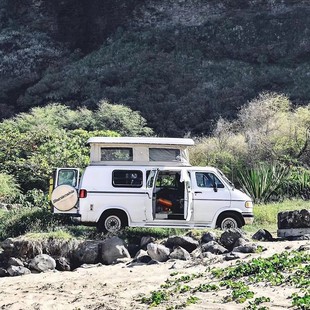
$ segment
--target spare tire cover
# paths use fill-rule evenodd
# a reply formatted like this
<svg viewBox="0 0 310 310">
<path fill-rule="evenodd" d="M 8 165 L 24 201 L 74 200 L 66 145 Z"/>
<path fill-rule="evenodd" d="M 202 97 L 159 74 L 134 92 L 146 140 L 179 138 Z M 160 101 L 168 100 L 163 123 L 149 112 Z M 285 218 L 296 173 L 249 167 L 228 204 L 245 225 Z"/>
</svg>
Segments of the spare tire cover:
<svg viewBox="0 0 310 310">
<path fill-rule="evenodd" d="M 69 185 L 60 185 L 53 190 L 51 197 L 51 202 L 52 204 L 57 210 L 62 211 L 68 211 L 74 208 L 76 205 L 78 201 L 78 196 L 77 192 L 75 188 Z"/>
</svg>

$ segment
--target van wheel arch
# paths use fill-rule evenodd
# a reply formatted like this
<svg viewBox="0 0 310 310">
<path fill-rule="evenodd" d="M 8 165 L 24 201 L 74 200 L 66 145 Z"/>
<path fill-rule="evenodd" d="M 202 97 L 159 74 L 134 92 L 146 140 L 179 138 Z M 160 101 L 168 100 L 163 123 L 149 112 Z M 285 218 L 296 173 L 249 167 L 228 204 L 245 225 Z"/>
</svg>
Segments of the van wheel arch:
<svg viewBox="0 0 310 310">
<path fill-rule="evenodd" d="M 216 227 L 220 228 L 223 230 L 231 228 L 240 228 L 245 225 L 245 222 L 243 217 L 240 213 L 232 211 L 224 211 L 226 212 L 222 212 L 218 217 L 216 223 Z"/>
<path fill-rule="evenodd" d="M 101 214 L 101 215 L 97 223 L 97 231 L 100 232 L 117 232 L 128 225 L 128 217 L 125 211 L 118 209 L 110 209 L 105 211 Z"/>
</svg>

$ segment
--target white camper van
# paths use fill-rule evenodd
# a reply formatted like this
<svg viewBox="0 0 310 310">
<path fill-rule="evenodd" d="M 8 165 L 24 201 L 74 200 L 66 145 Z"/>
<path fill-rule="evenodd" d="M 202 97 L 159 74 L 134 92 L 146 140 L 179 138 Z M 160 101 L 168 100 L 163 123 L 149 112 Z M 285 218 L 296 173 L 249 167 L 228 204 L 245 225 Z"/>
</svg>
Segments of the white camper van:
<svg viewBox="0 0 310 310">
<path fill-rule="evenodd" d="M 240 227 L 253 222 L 253 207 L 251 198 L 244 193 L 234 188 L 233 184 L 226 178 L 220 170 L 212 167 L 193 167 L 189 163 L 187 148 L 195 143 L 191 139 L 125 137 L 119 138 L 98 137 L 87 140 L 91 147 L 90 164 L 85 170 L 79 183 L 79 170 L 72 168 L 58 168 L 55 174 L 51 201 L 54 213 L 68 214 L 83 223 L 96 223 L 99 230 L 114 232 L 126 226 L 195 228 L 218 227 L 222 229 Z"/>
</svg>

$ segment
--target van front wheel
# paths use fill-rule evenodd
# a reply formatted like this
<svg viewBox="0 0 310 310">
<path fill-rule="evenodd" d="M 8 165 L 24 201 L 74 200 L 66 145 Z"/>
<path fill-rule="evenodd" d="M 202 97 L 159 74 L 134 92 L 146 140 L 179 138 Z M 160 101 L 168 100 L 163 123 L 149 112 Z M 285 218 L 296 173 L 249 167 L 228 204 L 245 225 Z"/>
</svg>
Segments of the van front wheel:
<svg viewBox="0 0 310 310">
<path fill-rule="evenodd" d="M 232 228 L 238 228 L 242 227 L 242 222 L 239 216 L 238 216 L 233 213 L 227 213 L 222 215 L 218 218 L 217 225 L 217 226 L 223 230 L 229 229 Z"/>
<path fill-rule="evenodd" d="M 125 220 L 123 215 L 119 213 L 108 213 L 104 215 L 103 215 L 99 221 L 97 225 L 97 229 L 98 231 L 109 232 L 113 233 L 118 232 L 122 228 L 126 226 Z"/>
</svg>

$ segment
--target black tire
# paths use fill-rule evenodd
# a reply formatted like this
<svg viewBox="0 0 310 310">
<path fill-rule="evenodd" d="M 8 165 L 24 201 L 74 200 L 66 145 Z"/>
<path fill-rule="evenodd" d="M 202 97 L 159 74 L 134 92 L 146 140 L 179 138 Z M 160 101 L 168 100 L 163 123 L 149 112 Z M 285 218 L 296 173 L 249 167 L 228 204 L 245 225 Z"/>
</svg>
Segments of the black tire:
<svg viewBox="0 0 310 310">
<path fill-rule="evenodd" d="M 127 226 L 127 222 L 125 216 L 125 215 L 120 212 L 114 211 L 116 212 L 110 212 L 103 214 L 97 224 L 97 231 L 102 232 L 106 232 L 115 233 L 119 231 L 126 226 Z"/>
<path fill-rule="evenodd" d="M 240 228 L 243 226 L 243 222 L 240 216 L 234 213 L 228 213 L 230 212 L 220 215 L 217 221 L 217 227 L 222 228 L 220 229 L 225 230 L 231 228 Z"/>
</svg>

